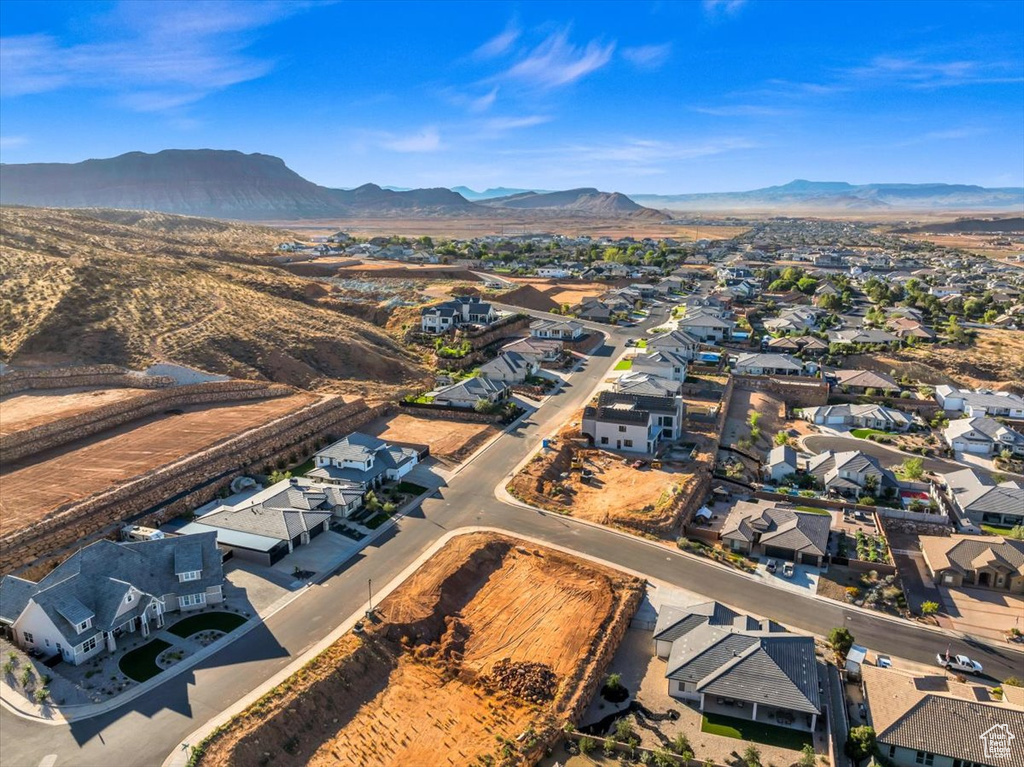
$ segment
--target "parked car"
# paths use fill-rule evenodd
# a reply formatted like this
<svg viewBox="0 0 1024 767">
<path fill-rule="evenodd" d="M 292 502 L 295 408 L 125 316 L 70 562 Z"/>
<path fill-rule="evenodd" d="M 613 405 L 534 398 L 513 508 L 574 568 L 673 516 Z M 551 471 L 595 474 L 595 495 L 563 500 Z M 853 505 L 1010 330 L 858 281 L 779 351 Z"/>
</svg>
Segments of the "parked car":
<svg viewBox="0 0 1024 767">
<path fill-rule="evenodd" d="M 635 469 L 640 469 L 644 467 L 648 461 L 640 459 L 633 462 L 631 467 Z"/>
<path fill-rule="evenodd" d="M 950 656 L 946 653 L 937 653 L 936 658 L 938 665 L 950 671 L 971 674 L 981 674 L 983 671 L 983 665 L 964 655 L 960 655 Z"/>
<path fill-rule="evenodd" d="M 788 578 L 792 578 L 795 571 L 793 563 L 789 562 L 785 562 L 783 566 L 783 575 Z"/>
<path fill-rule="evenodd" d="M 774 574 L 777 570 L 777 564 L 775 560 L 769 559 L 766 565 L 766 572 Z"/>
</svg>

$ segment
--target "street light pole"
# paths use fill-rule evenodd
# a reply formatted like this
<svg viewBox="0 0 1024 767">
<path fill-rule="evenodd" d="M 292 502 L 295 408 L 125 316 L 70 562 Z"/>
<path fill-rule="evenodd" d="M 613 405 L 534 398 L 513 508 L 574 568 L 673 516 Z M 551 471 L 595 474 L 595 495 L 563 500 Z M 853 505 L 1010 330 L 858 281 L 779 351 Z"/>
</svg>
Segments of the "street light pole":
<svg viewBox="0 0 1024 767">
<path fill-rule="evenodd" d="M 368 579 L 368 607 L 366 615 L 369 617 L 373 614 L 372 592 L 372 579 Z"/>
</svg>

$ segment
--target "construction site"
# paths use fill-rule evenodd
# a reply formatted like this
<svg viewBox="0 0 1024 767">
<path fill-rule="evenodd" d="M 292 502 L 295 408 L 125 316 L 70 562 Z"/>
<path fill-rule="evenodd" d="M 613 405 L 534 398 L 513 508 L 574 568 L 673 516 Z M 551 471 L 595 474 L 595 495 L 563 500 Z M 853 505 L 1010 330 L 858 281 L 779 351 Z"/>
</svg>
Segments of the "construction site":
<svg viewBox="0 0 1024 767">
<path fill-rule="evenodd" d="M 567 722 L 577 723 L 599 685 L 639 603 L 643 586 L 640 579 L 568 555 L 501 535 L 476 533 L 454 538 L 378 605 L 373 613 L 297 673 L 219 729 L 197 748 L 195 764 L 201 767 L 271 764 L 287 767 L 339 765 L 500 764 L 534 763 Z"/>
</svg>

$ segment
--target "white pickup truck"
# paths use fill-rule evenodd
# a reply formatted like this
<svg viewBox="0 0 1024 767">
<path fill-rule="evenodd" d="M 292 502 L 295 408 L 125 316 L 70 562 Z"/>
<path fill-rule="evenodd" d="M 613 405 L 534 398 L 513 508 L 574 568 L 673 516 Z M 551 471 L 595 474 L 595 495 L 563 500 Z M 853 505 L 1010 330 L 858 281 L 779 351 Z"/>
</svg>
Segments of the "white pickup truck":
<svg viewBox="0 0 1024 767">
<path fill-rule="evenodd" d="M 964 655 L 949 656 L 943 653 L 937 653 L 936 658 L 938 665 L 950 671 L 968 674 L 981 674 L 983 670 L 982 664 L 975 661 Z"/>
</svg>

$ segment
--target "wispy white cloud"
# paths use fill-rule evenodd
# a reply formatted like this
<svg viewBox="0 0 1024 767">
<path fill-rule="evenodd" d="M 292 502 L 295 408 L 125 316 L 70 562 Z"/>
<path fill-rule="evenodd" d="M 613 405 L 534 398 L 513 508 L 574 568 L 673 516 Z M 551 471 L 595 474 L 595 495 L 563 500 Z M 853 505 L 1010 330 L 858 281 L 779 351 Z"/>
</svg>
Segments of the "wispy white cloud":
<svg viewBox="0 0 1024 767">
<path fill-rule="evenodd" d="M 647 70 L 657 69 L 666 63 L 671 56 L 672 46 L 672 43 L 653 44 L 622 48 L 622 55 L 624 59 L 637 68 Z"/>
<path fill-rule="evenodd" d="M 550 35 L 499 77 L 521 82 L 531 86 L 547 89 L 571 84 L 609 64 L 615 48 L 615 42 L 606 43 L 594 39 L 582 47 L 569 42 L 567 31 L 559 31 Z"/>
<path fill-rule="evenodd" d="M 122 106 L 139 111 L 168 111 L 199 100 L 209 94 L 266 75 L 275 63 L 247 53 L 253 32 L 310 6 L 305 3 L 254 3 L 213 1 L 182 3 L 121 3 L 103 21 L 95 42 L 68 45 L 51 35 L 23 35 L 4 38 L 0 43 L 0 94 L 6 98 L 73 87 L 111 92 Z"/>
<path fill-rule="evenodd" d="M 470 111 L 479 113 L 487 111 L 495 103 L 500 89 L 496 86 L 488 92 L 476 98 L 470 99 L 468 107 Z"/>
<path fill-rule="evenodd" d="M 746 3 L 746 0 L 703 0 L 702 4 L 705 15 L 712 18 L 718 18 L 722 16 L 735 16 Z"/>
<path fill-rule="evenodd" d="M 7 136 L 0 136 L 0 149 L 11 149 L 20 147 L 26 145 L 28 142 L 28 137 L 21 135 L 9 135 Z"/>
<path fill-rule="evenodd" d="M 516 23 L 513 21 L 500 33 L 487 41 L 477 48 L 474 52 L 474 57 L 480 59 L 486 59 L 495 58 L 509 51 L 520 37 L 521 31 Z"/>
<path fill-rule="evenodd" d="M 494 132 L 501 132 L 532 127 L 550 122 L 551 117 L 546 115 L 527 115 L 518 117 L 497 117 L 486 120 L 483 126 L 485 129 Z"/>
<path fill-rule="evenodd" d="M 868 64 L 846 70 L 845 75 L 855 83 L 885 83 L 896 82 L 915 88 L 936 88 L 975 84 L 1008 83 L 1024 82 L 1024 77 L 1019 76 L 1019 69 L 1009 62 L 968 59 L 948 60 L 932 60 L 916 57 L 881 55 L 872 59 Z"/>
<path fill-rule="evenodd" d="M 380 147 L 391 151 L 403 153 L 426 153 L 438 151 L 444 148 L 442 143 L 440 134 L 437 128 L 433 126 L 428 126 L 414 133 L 406 135 L 399 135 L 389 134 L 382 136 L 378 143 Z"/>
<path fill-rule="evenodd" d="M 771 117 L 792 115 L 794 110 L 775 107 L 750 104 L 739 104 L 715 107 L 693 107 L 693 111 L 713 116 L 728 117 Z"/>
<path fill-rule="evenodd" d="M 985 127 L 970 127 L 968 126 L 929 131 L 893 144 L 900 147 L 916 145 L 938 141 L 952 141 L 972 139 L 990 132 Z"/>
</svg>

